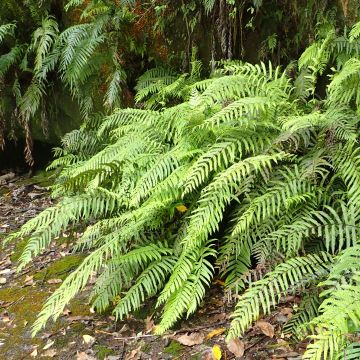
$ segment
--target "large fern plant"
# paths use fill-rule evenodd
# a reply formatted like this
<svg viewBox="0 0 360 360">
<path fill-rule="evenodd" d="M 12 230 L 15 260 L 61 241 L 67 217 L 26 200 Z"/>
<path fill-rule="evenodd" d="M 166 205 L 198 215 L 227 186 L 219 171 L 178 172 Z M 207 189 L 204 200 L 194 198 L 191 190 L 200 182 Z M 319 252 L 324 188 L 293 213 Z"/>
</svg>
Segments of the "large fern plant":
<svg viewBox="0 0 360 360">
<path fill-rule="evenodd" d="M 300 291 L 306 295 L 297 313 L 284 329 L 298 339 L 310 336 L 311 342 L 305 354 L 304 359 L 333 359 L 359 355 L 359 347 L 352 343 L 360 329 L 360 248 L 358 242 L 360 206 L 360 148 L 358 144 L 360 117 L 360 58 L 353 53 L 334 71 L 324 101 L 313 98 L 319 66 L 324 67 L 322 52 L 329 48 L 326 39 L 316 50 L 318 57 L 303 55 L 300 64 L 300 76 L 294 80 L 288 76 L 294 69 L 281 70 L 265 64 L 255 65 L 228 62 L 216 70 L 210 79 L 195 82 L 183 77 L 166 78 L 160 87 L 160 98 L 151 79 L 162 74 L 152 72 L 143 77 L 139 87 L 139 101 L 148 105 L 149 109 L 118 109 L 101 121 L 96 132 L 76 131 L 66 137 L 53 166 L 63 166 L 53 194 L 61 197 L 57 205 L 46 210 L 23 226 L 12 238 L 31 236 L 20 259 L 20 269 L 48 246 L 52 239 L 73 224 L 84 223 L 89 225 L 74 247 L 74 251 L 85 251 L 89 254 L 82 263 L 49 298 L 33 327 L 34 335 L 51 319 L 56 319 L 70 300 L 85 287 L 94 270 L 99 275 L 91 296 L 95 308 L 100 311 L 110 306 L 115 297 L 122 295 L 113 312 L 120 319 L 139 307 L 148 297 L 155 296 L 163 314 L 155 332 L 161 334 L 171 328 L 181 317 L 191 315 L 199 305 L 216 272 L 225 280 L 226 291 L 240 294 L 227 339 L 239 337 L 261 314 L 270 312 L 284 295 Z M 269 270 L 262 279 L 252 282 L 253 261 Z M 171 96 L 170 107 L 158 108 L 172 91 L 172 83 L 180 97 Z M 359 42 L 358 24 L 346 41 L 353 46 Z"/>
</svg>

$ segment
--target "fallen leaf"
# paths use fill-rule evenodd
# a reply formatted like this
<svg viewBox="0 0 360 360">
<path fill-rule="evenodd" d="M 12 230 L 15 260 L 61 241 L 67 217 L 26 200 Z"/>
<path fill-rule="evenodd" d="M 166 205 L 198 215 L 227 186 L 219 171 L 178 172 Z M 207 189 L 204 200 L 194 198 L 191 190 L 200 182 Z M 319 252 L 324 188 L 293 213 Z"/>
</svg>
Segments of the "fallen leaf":
<svg viewBox="0 0 360 360">
<path fill-rule="evenodd" d="M 226 314 L 224 313 L 218 313 L 220 314 L 215 314 L 215 315 L 209 318 L 208 319 L 208 323 L 215 323 L 223 320 L 226 319 Z"/>
<path fill-rule="evenodd" d="M 10 269 L 4 269 L 0 271 L 0 275 L 7 275 L 11 273 L 13 271 Z"/>
<path fill-rule="evenodd" d="M 62 279 L 50 279 L 46 281 L 48 282 L 46 283 L 51 284 L 57 284 L 62 283 Z"/>
<path fill-rule="evenodd" d="M 213 360 L 220 360 L 222 358 L 222 354 L 220 346 L 216 345 L 214 345 L 212 349 Z"/>
<path fill-rule="evenodd" d="M 218 336 L 224 333 L 227 330 L 224 328 L 219 328 L 215 329 L 209 333 L 207 334 L 206 339 L 207 340 L 208 340 L 216 336 Z"/>
<path fill-rule="evenodd" d="M 24 280 L 24 285 L 27 286 L 32 286 L 34 283 L 33 276 L 26 275 L 25 279 Z"/>
<path fill-rule="evenodd" d="M 237 338 L 229 341 L 229 342 L 227 345 L 229 351 L 237 357 L 242 357 L 244 353 L 245 349 L 245 347 L 244 342 Z"/>
<path fill-rule="evenodd" d="M 5 315 L 1 317 L 2 322 L 7 323 L 8 323 L 12 321 L 10 317 L 7 315 Z"/>
<path fill-rule="evenodd" d="M 185 205 L 181 204 L 181 205 L 176 206 L 176 208 L 179 212 L 183 213 L 187 211 L 188 209 Z"/>
<path fill-rule="evenodd" d="M 48 357 L 52 358 L 56 356 L 57 354 L 56 350 L 55 349 L 51 349 L 46 351 L 42 354 L 42 357 Z"/>
<path fill-rule="evenodd" d="M 3 277 L 1 277 L 0 280 L 0 285 L 6 284 L 7 283 L 7 279 Z"/>
<path fill-rule="evenodd" d="M 44 346 L 43 350 L 46 350 L 50 348 L 54 343 L 54 341 L 50 341 Z"/>
<path fill-rule="evenodd" d="M 225 282 L 219 279 L 215 279 L 217 280 L 213 281 L 213 284 L 217 284 L 223 286 L 225 286 Z"/>
<path fill-rule="evenodd" d="M 72 322 L 81 321 L 88 321 L 93 320 L 93 317 L 89 316 L 86 316 L 79 315 L 75 316 L 71 316 L 66 318 L 66 320 L 72 323 Z"/>
<path fill-rule="evenodd" d="M 186 334 L 181 336 L 176 339 L 180 344 L 187 346 L 192 346 L 202 344 L 204 340 L 204 335 L 200 333 L 192 333 L 189 335 Z"/>
<path fill-rule="evenodd" d="M 84 352 L 77 352 L 77 355 L 76 360 L 95 360 L 97 359 L 90 355 L 89 355 Z"/>
<path fill-rule="evenodd" d="M 152 318 L 153 317 L 147 317 L 145 320 L 145 333 L 149 333 L 153 330 L 154 326 L 154 322 Z"/>
<path fill-rule="evenodd" d="M 284 308 L 283 307 L 280 311 L 283 315 L 288 316 L 289 319 L 291 317 L 293 313 L 293 309 L 288 307 Z"/>
<path fill-rule="evenodd" d="M 66 307 L 63 311 L 63 315 L 67 316 L 71 314 L 71 311 L 67 308 Z"/>
<path fill-rule="evenodd" d="M 133 350 L 125 356 L 125 360 L 133 360 L 138 359 L 140 354 L 139 355 L 140 349 L 142 347 L 138 347 L 138 348 Z"/>
<path fill-rule="evenodd" d="M 30 356 L 35 358 L 36 356 L 37 358 L 38 353 L 37 348 L 35 348 L 30 354 Z"/>
<path fill-rule="evenodd" d="M 267 322 L 263 321 L 258 321 L 256 324 L 263 333 L 264 334 L 269 337 L 272 338 L 274 337 L 274 326 Z"/>
<path fill-rule="evenodd" d="M 89 335 L 83 335 L 83 342 L 87 345 L 91 347 L 94 343 L 96 341 L 95 337 L 93 337 Z"/>
</svg>

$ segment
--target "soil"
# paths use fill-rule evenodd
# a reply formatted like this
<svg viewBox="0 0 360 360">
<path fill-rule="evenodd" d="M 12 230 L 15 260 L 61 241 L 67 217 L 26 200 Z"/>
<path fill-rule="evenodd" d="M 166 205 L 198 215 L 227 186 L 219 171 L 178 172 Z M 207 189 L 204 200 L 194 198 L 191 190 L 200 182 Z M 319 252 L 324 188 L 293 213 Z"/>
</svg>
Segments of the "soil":
<svg viewBox="0 0 360 360">
<path fill-rule="evenodd" d="M 20 239 L 4 244 L 6 236 L 41 211 L 54 204 L 47 187 L 51 182 L 51 176 L 40 173 L 33 177 L 19 176 L 14 175 L 7 178 L 0 184 L 0 240 L 3 246 L 0 250 L 0 360 L 43 359 L 72 359 L 81 360 L 104 359 L 113 360 L 158 359 L 252 359 L 295 360 L 300 358 L 306 344 L 292 343 L 292 339 L 283 334 L 282 327 L 295 311 L 300 299 L 297 295 L 286 298 L 272 314 L 254 325 L 236 344 L 236 351 L 225 343 L 226 330 L 229 326 L 234 303 L 228 301 L 229 295 L 224 293 L 223 283 L 217 279 L 209 290 L 201 308 L 191 317 L 179 323 L 176 328 L 161 337 L 153 335 L 152 331 L 160 315 L 154 308 L 155 299 L 151 299 L 136 313 L 130 316 L 124 321 L 116 321 L 110 312 L 103 314 L 95 314 L 91 308 L 88 297 L 91 285 L 75 298 L 57 321 L 49 325 L 33 339 L 31 335 L 31 326 L 45 301 L 48 297 L 64 279 L 84 258 L 84 254 L 71 254 L 71 248 L 78 234 L 75 230 L 69 230 L 53 241 L 50 247 L 21 272 L 17 272 L 17 262 L 28 239 Z"/>
</svg>

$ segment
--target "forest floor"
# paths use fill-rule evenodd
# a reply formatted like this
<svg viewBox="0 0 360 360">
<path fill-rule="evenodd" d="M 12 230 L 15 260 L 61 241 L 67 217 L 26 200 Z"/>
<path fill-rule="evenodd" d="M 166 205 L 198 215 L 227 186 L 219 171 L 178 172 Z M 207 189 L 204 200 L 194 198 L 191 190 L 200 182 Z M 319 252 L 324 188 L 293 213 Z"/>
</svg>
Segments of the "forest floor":
<svg viewBox="0 0 360 360">
<path fill-rule="evenodd" d="M 56 323 L 49 324 L 46 329 L 34 338 L 31 337 L 31 326 L 46 299 L 76 267 L 83 259 L 85 255 L 71 253 L 71 247 L 79 233 L 64 232 L 62 236 L 54 240 L 50 247 L 19 273 L 17 271 L 17 262 L 26 243 L 26 239 L 19 239 L 0 248 L 0 360 L 41 359 L 69 359 L 82 360 L 105 359 L 109 360 L 166 359 L 215 359 L 299 360 L 306 344 L 292 344 L 291 339 L 283 334 L 282 327 L 295 311 L 300 300 L 298 296 L 285 297 L 276 311 L 256 323 L 242 338 L 227 345 L 225 341 L 225 335 L 230 323 L 230 315 L 233 309 L 233 305 L 224 293 L 221 281 L 215 281 L 208 293 L 202 307 L 190 318 L 179 323 L 175 329 L 160 337 L 151 333 L 159 317 L 158 311 L 154 309 L 155 301 L 150 299 L 142 309 L 125 320 L 116 322 L 110 311 L 106 314 L 95 314 L 87 301 L 91 285 L 97 277 L 95 273 L 88 287 L 70 303 Z M 48 190 L 48 178 L 42 174 L 29 178 L 6 173 L 0 177 L 0 243 L 9 234 L 42 210 L 52 205 Z"/>
</svg>

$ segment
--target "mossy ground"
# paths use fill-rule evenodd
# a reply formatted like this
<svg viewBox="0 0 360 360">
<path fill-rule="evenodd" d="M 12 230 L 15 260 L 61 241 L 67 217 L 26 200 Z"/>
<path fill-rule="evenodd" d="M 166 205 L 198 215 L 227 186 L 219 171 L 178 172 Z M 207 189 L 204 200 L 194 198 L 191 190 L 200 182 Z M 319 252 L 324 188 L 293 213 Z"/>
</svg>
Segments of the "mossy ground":
<svg viewBox="0 0 360 360">
<path fill-rule="evenodd" d="M 37 288 L 31 287 L 18 287 L 14 288 L 10 288 L 0 289 L 0 298 L 3 303 L 10 305 L 5 308 L 0 308 L 0 313 L 5 314 L 6 312 L 11 320 L 5 323 L 0 320 L 0 338 L 4 339 L 4 344 L 1 348 L 3 359 L 17 359 L 25 353 L 31 352 L 32 345 L 39 345 L 43 342 L 40 338 L 31 338 L 31 326 L 42 306 L 45 300 L 49 296 L 49 292 L 45 290 L 43 291 Z"/>
<path fill-rule="evenodd" d="M 43 270 L 39 271 L 34 274 L 34 279 L 44 281 L 51 279 L 59 279 L 64 280 L 68 275 L 70 273 L 76 269 L 81 263 L 85 256 L 81 254 L 75 254 L 73 255 L 68 255 L 63 258 L 53 262 L 49 265 Z"/>
</svg>

